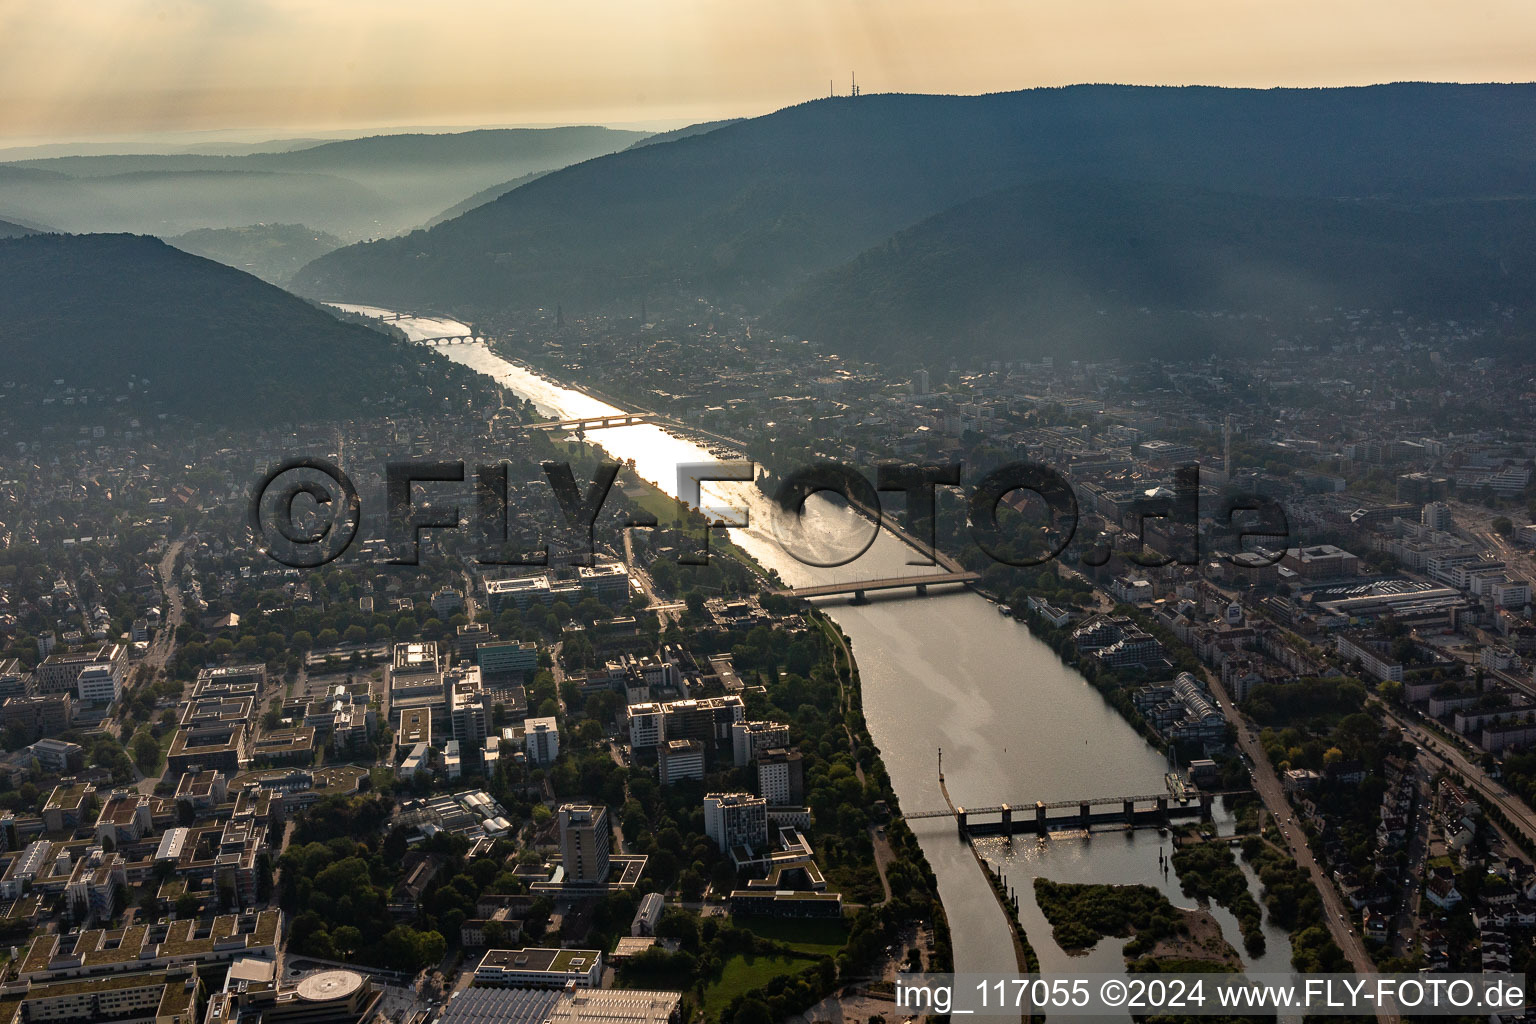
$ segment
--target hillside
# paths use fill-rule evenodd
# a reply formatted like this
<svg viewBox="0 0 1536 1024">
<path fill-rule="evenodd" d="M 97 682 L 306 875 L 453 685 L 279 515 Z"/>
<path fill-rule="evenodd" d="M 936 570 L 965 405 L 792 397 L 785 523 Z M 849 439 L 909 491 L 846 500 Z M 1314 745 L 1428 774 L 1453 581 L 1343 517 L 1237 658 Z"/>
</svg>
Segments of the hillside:
<svg viewBox="0 0 1536 1024">
<path fill-rule="evenodd" d="M 489 188 L 479 191 L 429 219 L 423 226 L 429 228 L 445 221 L 453 219 L 471 210 L 497 199 L 508 192 L 540 177 L 549 172 L 534 172 L 511 181 L 502 182 Z"/>
<path fill-rule="evenodd" d="M 442 393 L 449 371 L 423 366 L 420 353 L 371 328 L 347 323 L 250 275 L 183 252 L 153 238 L 123 235 L 35 235 L 0 242 L 0 351 L 5 363 L 0 419 L 32 425 L 66 418 L 100 422 L 117 413 L 147 420 L 163 412 L 227 425 L 255 425 L 331 419 L 430 400 L 428 387 Z"/>
<path fill-rule="evenodd" d="M 718 120 L 698 123 L 652 135 L 631 144 L 631 149 L 673 141 L 707 133 L 726 126 L 740 122 L 743 118 L 728 118 Z"/>
<path fill-rule="evenodd" d="M 0 164 L 0 210 L 53 224 L 65 231 L 122 231 L 175 235 L 202 228 L 237 227 L 254 223 L 302 223 L 349 240 L 406 230 L 474 193 L 503 182 L 625 149 L 645 133 L 581 127 L 381 136 L 324 143 L 299 149 L 242 155 L 148 154 L 69 156 Z"/>
<path fill-rule="evenodd" d="M 1261 340 L 1264 328 L 1293 314 L 1316 310 L 1375 308 L 1451 317 L 1484 315 L 1491 304 L 1536 309 L 1536 257 L 1527 240 L 1536 228 L 1536 198 L 1489 200 L 1352 200 L 1241 196 L 1180 187 L 1119 182 L 1033 183 L 981 197 L 943 212 L 805 283 L 768 315 L 769 325 L 810 336 L 833 351 L 907 360 L 958 352 L 1007 360 L 1068 353 L 1075 357 L 1197 355 Z"/>
<path fill-rule="evenodd" d="M 428 231 L 335 251 L 300 271 L 294 287 L 314 296 L 473 310 L 564 306 L 566 311 L 615 307 L 638 298 L 693 294 L 763 304 L 815 273 L 836 266 L 902 229 L 963 201 L 1029 181 L 1114 177 L 1269 195 L 1433 197 L 1536 194 L 1536 86 L 1401 85 L 1353 89 L 1255 91 L 1202 88 L 1073 87 L 974 97 L 888 95 L 819 100 L 670 142 L 636 148 L 555 172 Z"/>
<path fill-rule="evenodd" d="M 33 229 L 8 221 L 0 220 L 0 238 L 7 238 L 20 237 L 36 233 Z"/>
<path fill-rule="evenodd" d="M 299 268 L 316 258 L 343 245 L 342 240 L 327 233 L 311 229 L 301 224 L 259 224 L 235 228 L 200 229 L 165 239 L 177 248 L 245 271 L 273 284 L 284 285 Z"/>
</svg>

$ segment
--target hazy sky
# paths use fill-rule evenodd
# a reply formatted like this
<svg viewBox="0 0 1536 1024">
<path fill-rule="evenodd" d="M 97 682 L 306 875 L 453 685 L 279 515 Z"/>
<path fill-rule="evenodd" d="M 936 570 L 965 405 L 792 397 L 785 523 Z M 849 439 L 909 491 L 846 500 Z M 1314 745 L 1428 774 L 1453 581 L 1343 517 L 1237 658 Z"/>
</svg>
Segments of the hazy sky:
<svg viewBox="0 0 1536 1024">
<path fill-rule="evenodd" d="M 223 129 L 281 134 L 339 128 L 504 123 L 676 122 L 758 113 L 827 93 L 829 77 L 843 93 L 853 69 L 865 91 L 981 92 L 1081 82 L 1192 83 L 1247 86 L 1357 84 L 1399 80 L 1536 81 L 1536 2 L 1521 0 L 541 0 L 0 0 L 0 143 Z"/>
</svg>

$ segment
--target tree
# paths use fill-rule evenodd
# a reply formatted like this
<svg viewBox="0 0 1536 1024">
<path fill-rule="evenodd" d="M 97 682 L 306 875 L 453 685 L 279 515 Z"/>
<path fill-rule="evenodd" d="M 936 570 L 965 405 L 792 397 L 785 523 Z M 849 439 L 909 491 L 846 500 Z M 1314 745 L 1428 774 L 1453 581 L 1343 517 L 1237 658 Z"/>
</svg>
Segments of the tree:
<svg viewBox="0 0 1536 1024">
<path fill-rule="evenodd" d="M 190 893 L 183 893 L 177 900 L 175 906 L 178 918 L 189 918 L 197 916 L 200 906 L 200 901 Z"/>
<path fill-rule="evenodd" d="M 738 1005 L 735 1013 L 729 1018 L 737 1024 L 773 1024 L 774 1018 L 767 1004 L 753 996 L 743 999 Z"/>
<path fill-rule="evenodd" d="M 354 953 L 363 945 L 363 935 L 359 928 L 349 925 L 343 925 L 335 930 L 332 934 L 332 942 L 336 950 L 345 957 Z"/>
<path fill-rule="evenodd" d="M 139 732 L 132 741 L 133 756 L 136 764 L 147 774 L 152 771 L 158 766 L 160 754 L 160 748 L 153 736 L 148 732 Z"/>
</svg>

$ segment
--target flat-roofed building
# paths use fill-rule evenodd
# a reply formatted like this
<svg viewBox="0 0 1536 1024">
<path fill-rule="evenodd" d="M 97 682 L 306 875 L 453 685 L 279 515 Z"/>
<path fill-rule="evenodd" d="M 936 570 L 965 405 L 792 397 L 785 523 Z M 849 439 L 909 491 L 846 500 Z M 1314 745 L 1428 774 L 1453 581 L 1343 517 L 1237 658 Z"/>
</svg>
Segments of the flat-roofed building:
<svg viewBox="0 0 1536 1024">
<path fill-rule="evenodd" d="M 399 711 L 399 726 L 396 736 L 396 744 L 401 747 L 413 747 L 418 744 L 430 744 L 432 740 L 432 716 L 430 710 L 425 708 L 407 708 Z"/>
<path fill-rule="evenodd" d="M 802 804 L 804 800 L 803 759 L 799 752 L 785 749 L 771 749 L 763 752 L 757 760 L 758 792 L 767 802 L 769 806 L 777 807 Z"/>
<path fill-rule="evenodd" d="M 11 1014 L 3 1022 L 88 1021 L 121 1024 L 197 1024 L 196 1013 L 202 988 L 195 964 L 150 971 L 8 986 L 0 990 L 0 1012 Z"/>
<path fill-rule="evenodd" d="M 662 706 L 654 702 L 645 702 L 628 705 L 627 710 L 630 744 L 633 749 L 657 747 L 665 740 L 665 717 Z"/>
<path fill-rule="evenodd" d="M 1331 544 L 1322 544 L 1288 549 L 1281 561 L 1282 566 L 1295 572 L 1304 580 L 1328 579 L 1359 575 L 1359 558 L 1350 552 Z"/>
<path fill-rule="evenodd" d="M 667 787 L 686 779 L 702 780 L 706 772 L 706 757 L 704 743 L 690 738 L 664 741 L 658 748 L 658 772 L 661 783 Z"/>
<path fill-rule="evenodd" d="M 220 772 L 209 770 L 203 772 L 183 774 L 179 779 L 174 799 L 179 804 L 186 804 L 195 816 L 210 814 L 221 804 L 227 801 L 228 777 Z"/>
<path fill-rule="evenodd" d="M 167 755 L 168 770 L 176 774 L 212 769 L 232 775 L 242 769 L 247 759 L 247 734 L 245 721 L 222 721 L 217 724 L 178 729 Z"/>
<path fill-rule="evenodd" d="M 581 988 L 563 993 L 544 1018 L 542 1024 L 609 1024 L 622 1021 L 626 1024 L 667 1024 L 678 1019 L 682 994 L 674 991 Z"/>
<path fill-rule="evenodd" d="M 423 690 L 442 689 L 442 667 L 436 642 L 412 642 L 394 644 L 390 675 L 390 690 L 392 696 L 413 694 Z"/>
<path fill-rule="evenodd" d="M 76 680 L 76 692 L 79 699 L 83 704 L 113 704 L 121 697 L 123 673 L 117 671 L 109 664 L 93 664 L 82 669 Z"/>
<path fill-rule="evenodd" d="M 306 765 L 313 762 L 315 753 L 316 728 L 306 725 L 291 728 L 266 731 L 250 744 L 250 762 L 257 766 L 284 765 Z"/>
<path fill-rule="evenodd" d="M 429 642 L 395 644 L 389 679 L 390 713 L 394 715 L 408 708 L 427 708 L 432 714 L 434 731 L 441 735 L 451 734 L 448 699 L 443 670 L 437 644 Z"/>
<path fill-rule="evenodd" d="M 487 680 L 523 682 L 527 673 L 537 670 L 538 649 L 536 644 L 511 641 L 494 641 L 476 644 L 475 657 L 483 679 Z"/>
<path fill-rule="evenodd" d="M 602 975 L 602 955 L 600 951 L 535 947 L 526 947 L 521 949 L 489 949 L 475 969 L 474 978 L 476 985 L 563 989 L 568 983 L 580 988 L 599 988 Z"/>
<path fill-rule="evenodd" d="M 23 695 L 6 698 L 0 708 L 0 726 L 7 730 L 16 730 L 28 741 L 68 731 L 72 724 L 74 697 L 69 692 L 35 696 Z"/>
<path fill-rule="evenodd" d="M 86 808 L 90 807 L 96 790 L 93 784 L 70 779 L 63 781 L 53 789 L 44 805 L 42 815 L 46 830 L 55 832 L 78 827 L 85 823 Z"/>
<path fill-rule="evenodd" d="M 83 747 L 79 744 L 50 737 L 44 737 L 31 744 L 27 749 L 45 770 L 62 774 L 72 771 L 83 761 Z"/>
<path fill-rule="evenodd" d="M 627 602 L 631 595 L 630 579 L 627 567 L 621 563 L 613 562 L 587 566 L 578 566 L 576 570 L 578 583 L 584 593 L 606 604 Z"/>
<path fill-rule="evenodd" d="M 23 669 L 18 658 L 0 659 L 0 699 L 28 695 L 33 684 L 32 674 Z"/>
<path fill-rule="evenodd" d="M 152 832 L 153 807 L 151 799 L 135 790 L 115 790 L 103 804 L 96 820 L 95 836 L 98 842 L 112 841 L 115 847 L 137 841 Z"/>
<path fill-rule="evenodd" d="M 473 749 L 478 751 L 489 734 L 491 717 L 478 668 L 472 667 L 466 670 L 457 670 L 455 676 L 450 679 L 450 715 L 454 737 L 466 750 Z"/>
<path fill-rule="evenodd" d="M 729 853 L 739 847 L 754 852 L 765 848 L 768 840 L 767 813 L 767 802 L 764 798 L 745 793 L 713 793 L 704 798 L 705 831 L 709 838 L 715 841 L 721 851 Z"/>
<path fill-rule="evenodd" d="M 553 717 L 527 718 L 524 723 L 524 739 L 526 756 L 529 763 L 541 766 L 547 766 L 554 763 L 558 756 L 559 748 L 559 736 L 557 719 Z"/>
<path fill-rule="evenodd" d="M 789 740 L 788 725 L 770 721 L 740 721 L 732 723 L 731 734 L 735 764 L 740 766 L 752 763 L 766 750 L 786 747 Z"/>
<path fill-rule="evenodd" d="M 80 916 L 92 915 L 102 920 L 109 920 L 118 912 L 118 891 L 126 891 L 127 883 L 126 864 L 123 857 L 116 852 L 108 853 L 94 847 L 89 854 L 75 861 L 65 891 L 66 902 Z"/>
<path fill-rule="evenodd" d="M 58 854 L 54 844 L 46 840 L 35 840 L 10 860 L 0 879 L 0 898 L 15 899 L 26 893 L 36 878 L 44 873 Z"/>
<path fill-rule="evenodd" d="M 526 609 L 533 602 L 549 604 L 551 587 L 547 576 L 540 574 L 509 579 L 486 580 L 484 584 L 488 606 L 493 613 L 498 614 L 510 605 L 520 610 Z"/>
<path fill-rule="evenodd" d="M 825 918 L 836 919 L 842 917 L 842 894 L 802 890 L 778 890 L 770 888 L 750 888 L 743 890 L 733 890 L 729 896 L 731 913 L 736 916 L 795 918 Z"/>
<path fill-rule="evenodd" d="M 563 868 L 566 881 L 573 884 L 601 884 L 608 876 L 612 837 L 605 806 L 566 804 L 561 807 L 558 814 Z"/>
<path fill-rule="evenodd" d="M 384 995 L 365 974 L 349 970 L 332 968 L 317 970 L 284 984 L 273 962 L 251 957 L 244 957 L 231 964 L 222 990 L 211 996 L 204 1024 L 353 1024 L 373 1018 Z"/>
<path fill-rule="evenodd" d="M 126 675 L 127 661 L 126 648 L 121 645 L 102 643 L 94 647 L 75 652 L 53 654 L 45 659 L 34 672 L 35 692 L 43 694 L 74 693 L 80 674 L 87 668 L 93 666 L 105 666 L 115 675 L 118 687 Z"/>
</svg>

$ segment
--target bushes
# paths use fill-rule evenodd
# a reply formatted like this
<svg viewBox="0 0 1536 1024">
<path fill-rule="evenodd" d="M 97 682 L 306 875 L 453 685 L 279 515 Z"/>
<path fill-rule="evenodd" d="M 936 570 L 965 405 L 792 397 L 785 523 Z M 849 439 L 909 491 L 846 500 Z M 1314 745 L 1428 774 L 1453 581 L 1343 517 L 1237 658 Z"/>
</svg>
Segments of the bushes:
<svg viewBox="0 0 1536 1024">
<path fill-rule="evenodd" d="M 1274 922 L 1291 933 L 1293 967 L 1304 972 L 1344 972 L 1351 968 L 1325 928 L 1312 923 L 1326 920 L 1326 912 L 1310 876 L 1285 854 L 1277 850 L 1258 836 L 1248 836 L 1242 843 L 1243 855 L 1256 870 L 1263 885 L 1264 904 Z"/>
<path fill-rule="evenodd" d="M 1176 850 L 1173 854 L 1173 865 L 1179 876 L 1182 890 L 1189 896 L 1214 900 L 1232 912 L 1239 922 L 1246 951 L 1252 956 L 1262 956 L 1266 943 L 1262 928 L 1262 911 L 1248 889 L 1246 879 L 1227 845 L 1204 844 Z"/>
<path fill-rule="evenodd" d="M 1053 927 L 1053 935 L 1061 948 L 1069 952 L 1087 949 L 1104 936 L 1135 937 L 1136 941 L 1127 945 L 1126 952 L 1130 956 L 1149 949 L 1157 940 L 1177 934 L 1182 924 L 1177 912 L 1162 894 L 1150 886 L 1059 883 L 1036 877 L 1035 888 L 1037 903 Z"/>
</svg>

